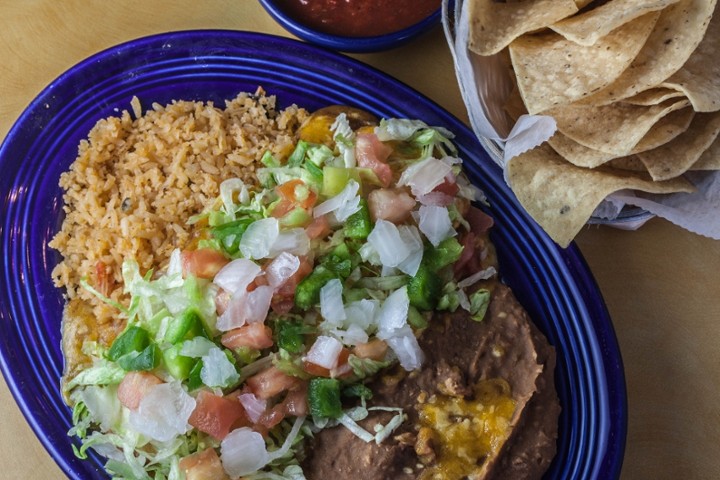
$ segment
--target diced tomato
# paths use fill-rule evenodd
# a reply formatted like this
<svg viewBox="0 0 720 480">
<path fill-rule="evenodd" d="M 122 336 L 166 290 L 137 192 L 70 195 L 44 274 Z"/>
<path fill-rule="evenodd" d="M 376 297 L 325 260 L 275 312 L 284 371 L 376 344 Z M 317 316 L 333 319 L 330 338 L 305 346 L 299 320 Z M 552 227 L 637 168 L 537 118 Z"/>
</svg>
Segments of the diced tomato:
<svg viewBox="0 0 720 480">
<path fill-rule="evenodd" d="M 289 391 L 282 403 L 286 414 L 292 416 L 302 416 L 308 414 L 307 391 L 307 382 L 302 382 L 296 389 Z"/>
<path fill-rule="evenodd" d="M 491 228 L 493 226 L 494 222 L 493 218 L 485 213 L 477 207 L 470 206 L 464 216 L 470 225 L 471 231 L 477 235 L 481 235 Z"/>
<path fill-rule="evenodd" d="M 310 375 L 317 377 L 321 377 L 330 378 L 330 370 L 326 368 L 304 360 L 303 365 L 303 370 Z"/>
<path fill-rule="evenodd" d="M 246 418 L 246 414 L 243 407 L 237 400 L 226 397 L 218 396 L 208 391 L 204 390 L 198 394 L 196 401 L 196 406 L 189 419 L 188 423 L 199 430 L 212 436 L 217 439 L 222 440 L 230 431 L 233 426 L 241 419 Z"/>
<path fill-rule="evenodd" d="M 289 390 L 297 386 L 299 382 L 298 378 L 287 375 L 273 366 L 247 379 L 247 385 L 256 396 L 261 399 L 268 399 L 273 397 L 284 391 Z"/>
<path fill-rule="evenodd" d="M 183 276 L 192 275 L 199 278 L 212 279 L 229 261 L 222 253 L 210 248 L 204 248 L 196 250 L 185 250 L 181 252 L 181 259 Z"/>
<path fill-rule="evenodd" d="M 231 295 L 224 289 L 220 289 L 216 295 L 214 300 L 217 314 L 222 315 L 227 309 L 231 299 Z"/>
<path fill-rule="evenodd" d="M 283 404 L 278 404 L 271 408 L 272 409 L 267 410 L 261 415 L 256 423 L 257 426 L 261 426 L 267 429 L 271 429 L 280 423 L 285 417 L 286 413 Z"/>
<path fill-rule="evenodd" d="M 306 256 L 298 256 L 300 263 L 296 272 L 283 283 L 276 291 L 271 302 L 271 307 L 275 313 L 284 314 L 290 312 L 294 305 L 294 297 L 296 288 L 299 283 L 313 271 L 313 263 L 311 259 Z"/>
<path fill-rule="evenodd" d="M 364 168 L 369 168 L 374 172 L 384 187 L 388 187 L 392 182 L 393 173 L 390 167 L 386 162 L 392 152 L 392 148 L 380 141 L 374 133 L 359 133 L 356 138 L 355 152 L 358 166 Z"/>
<path fill-rule="evenodd" d="M 283 217 L 290 212 L 296 207 L 293 202 L 286 199 L 282 199 L 276 204 L 275 204 L 271 212 L 271 216 L 278 219 Z"/>
<path fill-rule="evenodd" d="M 312 222 L 305 228 L 306 233 L 310 239 L 324 238 L 332 232 L 331 228 L 326 215 L 321 215 L 321 216 L 314 218 Z"/>
<path fill-rule="evenodd" d="M 460 237 L 460 242 L 463 247 L 462 253 L 459 259 L 453 266 L 454 278 L 461 279 L 473 274 L 483 269 L 483 257 L 486 252 L 483 237 L 472 232 L 467 232 Z"/>
<path fill-rule="evenodd" d="M 271 347 L 274 343 L 272 337 L 272 330 L 263 323 L 258 322 L 256 323 L 251 323 L 229 331 L 224 334 L 221 339 L 221 343 L 226 347 L 232 349 L 243 347 L 248 347 L 253 349 L 260 350 Z"/>
<path fill-rule="evenodd" d="M 366 343 L 358 344 L 353 348 L 353 352 L 357 357 L 370 359 L 378 361 L 384 360 L 388 349 L 388 345 L 385 341 L 376 338 Z"/>
<path fill-rule="evenodd" d="M 294 179 L 276 187 L 276 191 L 282 199 L 290 201 L 295 205 L 307 210 L 315 204 L 317 200 L 317 194 L 304 182 L 299 179 Z"/>
<path fill-rule="evenodd" d="M 179 463 L 180 470 L 184 471 L 186 480 L 230 480 L 223 467 L 220 459 L 216 452 L 213 448 L 208 448 L 204 450 L 182 458 Z"/>
<path fill-rule="evenodd" d="M 102 261 L 98 261 L 95 266 L 96 283 L 95 287 L 102 295 L 107 296 L 111 293 L 114 287 L 114 281 L 112 275 L 112 268 L 107 265 Z"/>
<path fill-rule="evenodd" d="M 403 189 L 388 189 L 384 188 L 374 190 L 368 194 L 368 206 L 370 214 L 373 220 L 386 220 L 396 224 L 404 222 L 409 216 L 416 204 L 416 200 Z"/>
<path fill-rule="evenodd" d="M 271 302 L 271 307 L 274 313 L 281 315 L 288 314 L 293 308 L 295 303 L 293 297 L 283 297 L 275 295 Z"/>
<path fill-rule="evenodd" d="M 268 284 L 267 278 L 263 275 L 259 275 L 255 277 L 255 279 L 247 286 L 246 290 L 249 292 L 254 291 L 257 287 L 265 285 L 269 285 Z"/>
<path fill-rule="evenodd" d="M 117 395 L 121 404 L 132 410 L 136 410 L 139 406 L 142 399 L 152 387 L 163 383 L 161 379 L 150 373 L 141 371 L 130 371 L 125 376 L 118 386 Z"/>
<path fill-rule="evenodd" d="M 440 184 L 433 189 L 433 192 L 437 192 L 442 193 L 451 197 L 455 197 L 459 191 L 459 187 L 456 182 L 454 178 L 450 178 L 446 177 L 443 183 Z"/>
</svg>

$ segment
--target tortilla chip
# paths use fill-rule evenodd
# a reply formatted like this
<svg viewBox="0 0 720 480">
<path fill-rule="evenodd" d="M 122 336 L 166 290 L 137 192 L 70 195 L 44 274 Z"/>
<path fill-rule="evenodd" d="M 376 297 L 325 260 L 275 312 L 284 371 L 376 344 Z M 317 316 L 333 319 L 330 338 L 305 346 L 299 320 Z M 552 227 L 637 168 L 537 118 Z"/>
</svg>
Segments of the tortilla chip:
<svg viewBox="0 0 720 480">
<path fill-rule="evenodd" d="M 687 107 L 670 113 L 659 120 L 643 138 L 639 141 L 635 147 L 620 155 L 629 155 L 653 149 L 670 141 L 687 130 L 695 114 L 692 108 Z M 572 140 L 561 133 L 557 132 L 548 141 L 555 151 L 574 165 L 586 168 L 594 168 L 618 158 L 618 154 L 612 154 L 588 148 Z"/>
<path fill-rule="evenodd" d="M 585 169 L 574 166 L 566 162 L 545 144 L 510 160 L 507 172 L 510 186 L 522 205 L 555 242 L 565 248 L 585 224 L 601 201 L 613 192 L 623 189 L 633 189 L 654 193 L 691 192 L 694 188 L 686 179 L 678 178 L 663 182 L 654 182 L 645 174 L 604 168 L 594 169 Z"/>
<path fill-rule="evenodd" d="M 469 43 L 469 49 L 481 55 L 491 55 L 497 53 L 508 45 L 516 38 L 525 33 L 541 29 L 579 11 L 574 0 L 526 0 L 522 2 L 500 3 L 490 0 L 474 0 L 469 3 L 470 34 Z"/>
<path fill-rule="evenodd" d="M 672 112 L 660 119 L 629 153 L 634 154 L 654 149 L 671 141 L 688 129 L 696 113 L 691 107 L 686 107 Z"/>
<path fill-rule="evenodd" d="M 646 41 L 659 17 L 660 12 L 651 12 L 621 26 L 591 46 L 581 46 L 553 32 L 535 35 L 523 35 L 512 42 L 509 47 L 510 54 L 519 89 L 529 113 L 536 114 L 555 106 L 569 104 L 605 87 L 615 80 L 632 62 Z"/>
<path fill-rule="evenodd" d="M 625 72 L 611 84 L 579 102 L 590 105 L 606 105 L 659 85 L 680 69 L 701 41 L 710 22 L 717 0 L 682 0 L 663 9 L 654 29 L 636 58 Z"/>
<path fill-rule="evenodd" d="M 663 87 L 661 88 L 652 88 L 634 95 L 621 101 L 624 103 L 641 106 L 645 106 L 656 105 L 670 99 L 686 96 L 683 92 L 672 88 Z"/>
<path fill-rule="evenodd" d="M 698 113 L 695 117 L 688 130 L 670 142 L 657 148 L 637 155 L 643 163 L 654 180 L 659 181 L 677 177 L 687 171 L 698 161 L 701 156 L 713 143 L 720 133 L 720 111 L 710 113 Z"/>
<path fill-rule="evenodd" d="M 648 172 L 645 166 L 639 158 L 635 155 L 630 155 L 632 156 L 620 157 L 612 160 L 607 163 L 606 166 L 614 169 L 641 172 Z"/>
<path fill-rule="evenodd" d="M 688 98 L 697 112 L 711 112 L 720 110 L 720 62 L 718 62 L 718 54 L 720 54 L 720 14 L 716 14 L 711 20 L 704 37 L 697 48 L 692 54 L 682 68 L 673 75 L 666 81 L 660 84 L 661 87 L 673 88 L 683 92 Z"/>
<path fill-rule="evenodd" d="M 552 30 L 566 38 L 580 45 L 589 46 L 593 45 L 600 39 L 619 27 L 650 12 L 658 11 L 680 0 L 613 0 L 596 8 L 562 20 L 550 26 Z"/>
<path fill-rule="evenodd" d="M 720 170 L 720 136 L 718 136 L 709 148 L 703 152 L 698 160 L 691 168 L 691 170 Z"/>
<path fill-rule="evenodd" d="M 638 106 L 620 103 L 598 107 L 570 105 L 550 110 L 546 113 L 555 118 L 558 130 L 571 139 L 580 144 L 589 148 L 618 156 L 624 155 L 631 151 L 659 120 L 668 114 L 689 105 L 689 101 L 683 100 L 671 100 L 655 106 Z"/>
</svg>

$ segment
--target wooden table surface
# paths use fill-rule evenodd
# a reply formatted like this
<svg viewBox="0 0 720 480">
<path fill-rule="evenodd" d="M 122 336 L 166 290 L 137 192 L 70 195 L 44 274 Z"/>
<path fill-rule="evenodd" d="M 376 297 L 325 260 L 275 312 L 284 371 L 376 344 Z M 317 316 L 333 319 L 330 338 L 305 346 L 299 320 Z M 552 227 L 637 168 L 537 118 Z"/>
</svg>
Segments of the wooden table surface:
<svg viewBox="0 0 720 480">
<path fill-rule="evenodd" d="M 720 479 L 720 260 L 720 243 L 685 231 L 661 219 L 653 219 L 635 233 L 604 227 L 586 227 L 576 240 L 596 278 L 613 319 L 626 370 L 629 411 L 629 427 L 622 479 Z M 211 28 L 250 30 L 288 36 L 254 0 L 124 0 L 111 2 L 106 0 L 0 0 L 0 140 L 30 101 L 58 75 L 87 56 L 118 43 L 146 35 L 175 30 Z M 440 27 L 412 44 L 383 53 L 355 55 L 359 59 L 380 68 L 431 97 L 465 122 L 468 118 L 458 90 L 451 58 Z M 64 477 L 27 425 L 2 379 L 0 383 L 0 479 L 60 479 Z"/>
</svg>

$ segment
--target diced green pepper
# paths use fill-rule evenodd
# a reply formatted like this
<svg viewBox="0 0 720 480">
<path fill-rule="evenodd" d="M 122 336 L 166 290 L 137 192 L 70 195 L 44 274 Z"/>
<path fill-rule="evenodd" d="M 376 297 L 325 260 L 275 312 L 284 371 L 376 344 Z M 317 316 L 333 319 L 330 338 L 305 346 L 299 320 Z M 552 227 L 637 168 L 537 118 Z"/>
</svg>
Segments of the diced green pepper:
<svg viewBox="0 0 720 480">
<path fill-rule="evenodd" d="M 118 361 L 118 359 L 132 352 L 140 352 L 150 345 L 150 338 L 148 332 L 143 328 L 136 326 L 131 326 L 124 331 L 120 336 L 115 339 L 108 352 L 108 358 L 113 361 Z"/>
<path fill-rule="evenodd" d="M 203 362 L 200 358 L 195 364 L 189 372 L 187 385 L 189 391 L 193 391 L 203 386 L 204 385 L 201 378 L 201 373 L 203 366 Z"/>
<path fill-rule="evenodd" d="M 309 411 L 314 417 L 321 418 L 339 418 L 342 414 L 342 407 L 340 393 L 340 382 L 336 379 L 316 377 L 310 380 L 308 388 L 308 399 Z"/>
<path fill-rule="evenodd" d="M 372 230 L 372 225 L 369 211 L 366 199 L 360 199 L 360 209 L 349 217 L 346 221 L 344 228 L 346 238 L 361 239 L 366 239 Z"/>
<path fill-rule="evenodd" d="M 451 237 L 444 240 L 436 247 L 428 247 L 424 253 L 423 262 L 431 271 L 436 272 L 443 268 L 456 262 L 460 257 L 464 248 L 455 237 Z"/>
<path fill-rule="evenodd" d="M 201 315 L 195 307 L 190 307 L 185 310 L 176 318 L 172 319 L 169 323 L 163 340 L 174 345 L 185 340 L 189 340 L 197 336 L 201 335 L 205 336 Z"/>
<path fill-rule="evenodd" d="M 332 279 L 337 277 L 335 273 L 323 265 L 319 265 L 304 279 L 297 285 L 294 299 L 297 306 L 303 309 L 307 309 L 319 302 L 320 295 L 320 291 L 325 284 Z"/>
<path fill-rule="evenodd" d="M 409 299 L 411 305 L 421 310 L 429 311 L 434 309 L 441 294 L 442 290 L 441 278 L 429 268 L 425 265 L 421 264 L 415 276 L 410 278 L 407 285 L 407 290 Z"/>
<path fill-rule="evenodd" d="M 161 352 L 155 343 L 149 345 L 141 351 L 132 351 L 118 358 L 116 362 L 122 368 L 127 371 L 147 371 L 152 370 L 158 366 L 160 362 Z"/>
<path fill-rule="evenodd" d="M 325 267 L 343 279 L 348 277 L 352 271 L 353 265 L 351 252 L 347 244 L 341 243 L 333 249 L 331 253 L 323 258 L 320 263 Z"/>
<path fill-rule="evenodd" d="M 333 197 L 339 194 L 344 189 L 351 178 L 361 184 L 361 180 L 359 172 L 355 169 L 349 168 L 325 166 L 323 169 L 323 184 L 321 194 L 326 197 Z"/>
<path fill-rule="evenodd" d="M 171 345 L 168 349 L 163 351 L 163 362 L 170 375 L 177 379 L 182 381 L 188 378 L 192 369 L 197 361 L 196 359 L 179 354 L 182 348 L 182 344 Z"/>
<path fill-rule="evenodd" d="M 373 395 L 372 390 L 364 384 L 360 383 L 356 383 L 346 387 L 342 390 L 342 394 L 344 397 L 355 398 L 361 398 L 367 400 L 371 399 Z"/>
<path fill-rule="evenodd" d="M 239 250 L 239 246 L 242 236 L 247 229 L 249 225 L 255 221 L 253 218 L 243 218 L 241 219 L 230 222 L 211 228 L 210 232 L 219 242 L 225 251 L 231 255 L 236 254 Z"/>
<path fill-rule="evenodd" d="M 254 349 L 248 346 L 244 346 L 233 349 L 233 353 L 234 352 L 237 359 L 245 365 L 252 363 L 255 360 L 260 357 L 261 353 L 260 350 Z"/>
<path fill-rule="evenodd" d="M 291 353 L 300 353 L 304 347 L 304 335 L 313 331 L 310 327 L 299 320 L 294 321 L 286 320 L 278 320 L 276 323 L 276 342 L 279 348 Z"/>
</svg>

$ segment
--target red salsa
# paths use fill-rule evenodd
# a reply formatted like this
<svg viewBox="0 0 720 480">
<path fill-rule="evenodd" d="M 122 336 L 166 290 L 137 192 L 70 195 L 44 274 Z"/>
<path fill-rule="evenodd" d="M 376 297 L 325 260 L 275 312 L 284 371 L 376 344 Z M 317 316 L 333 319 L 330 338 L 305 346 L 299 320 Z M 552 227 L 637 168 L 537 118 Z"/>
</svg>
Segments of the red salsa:
<svg viewBox="0 0 720 480">
<path fill-rule="evenodd" d="M 377 36 L 401 30 L 417 23 L 436 11 L 440 6 L 441 0 L 279 0 L 277 2 L 284 11 L 302 23 L 314 29 L 328 34 L 357 37 Z"/>
</svg>

